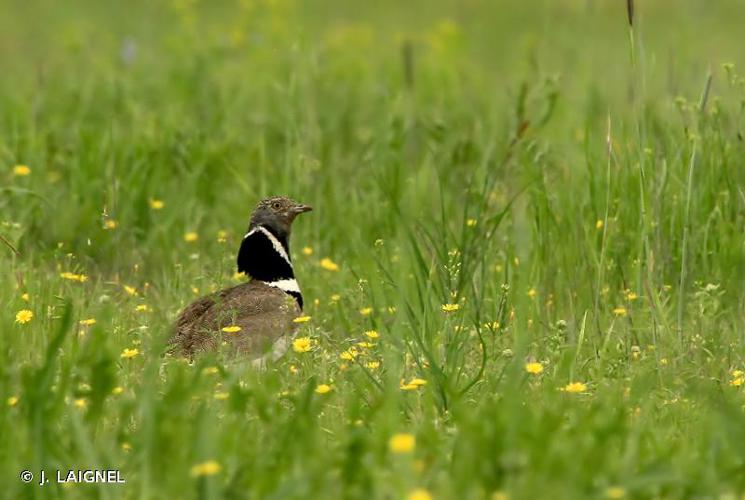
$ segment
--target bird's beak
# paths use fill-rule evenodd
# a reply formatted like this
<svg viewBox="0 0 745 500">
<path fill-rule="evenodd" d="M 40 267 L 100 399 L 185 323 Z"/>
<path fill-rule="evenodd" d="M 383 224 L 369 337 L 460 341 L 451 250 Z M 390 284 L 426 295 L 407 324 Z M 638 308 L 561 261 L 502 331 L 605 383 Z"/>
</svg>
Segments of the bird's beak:
<svg viewBox="0 0 745 500">
<path fill-rule="evenodd" d="M 291 210 L 294 214 L 298 214 L 311 211 L 312 207 L 303 204 L 299 204 L 294 206 Z"/>
</svg>

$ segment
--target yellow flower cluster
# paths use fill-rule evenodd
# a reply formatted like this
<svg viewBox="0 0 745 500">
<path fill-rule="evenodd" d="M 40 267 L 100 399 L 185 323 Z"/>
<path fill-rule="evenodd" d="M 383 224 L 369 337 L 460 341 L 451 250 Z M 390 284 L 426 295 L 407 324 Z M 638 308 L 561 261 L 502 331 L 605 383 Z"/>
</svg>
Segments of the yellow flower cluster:
<svg viewBox="0 0 745 500">
<path fill-rule="evenodd" d="M 293 342 L 293 350 L 298 353 L 302 353 L 309 352 L 312 347 L 312 339 L 309 337 L 298 337 Z"/>
<path fill-rule="evenodd" d="M 77 274 L 70 272 L 64 272 L 60 274 L 60 277 L 67 280 L 80 282 L 84 282 L 88 280 L 87 276 L 83 274 Z"/>
<path fill-rule="evenodd" d="M 451 303 L 446 303 L 441 306 L 442 311 L 447 313 L 452 312 L 454 312 L 460 309 L 460 305 L 459 304 Z"/>
<path fill-rule="evenodd" d="M 411 453 L 414 449 L 416 444 L 416 440 L 414 435 L 407 433 L 396 433 L 389 440 L 389 450 L 394 453 L 401 454 Z"/>
<path fill-rule="evenodd" d="M 332 387 L 330 385 L 324 384 L 320 384 L 316 387 L 315 392 L 319 394 L 326 394 L 332 391 Z"/>
<path fill-rule="evenodd" d="M 338 264 L 334 263 L 330 258 L 323 258 L 320 262 L 320 266 L 324 269 L 330 271 L 337 271 L 340 269 L 339 268 Z"/>
<path fill-rule="evenodd" d="M 19 324 L 25 324 L 31 321 L 34 315 L 32 311 L 27 309 L 24 309 L 17 312 L 15 318 L 15 322 Z"/>
<path fill-rule="evenodd" d="M 426 380 L 419 378 L 414 378 L 407 382 L 402 379 L 400 382 L 400 389 L 408 391 L 415 390 L 427 384 Z"/>
<path fill-rule="evenodd" d="M 560 389 L 562 392 L 573 393 L 582 393 L 587 391 L 587 385 L 581 382 L 572 382 Z"/>
<path fill-rule="evenodd" d="M 537 375 L 543 372 L 545 370 L 544 369 L 543 365 L 539 362 L 530 362 L 525 364 L 525 371 L 530 374 Z"/>
<path fill-rule="evenodd" d="M 432 496 L 427 489 L 418 488 L 410 492 L 407 496 L 407 500 L 432 500 Z"/>
<path fill-rule="evenodd" d="M 28 166 L 24 165 L 17 165 L 13 167 L 13 175 L 18 176 L 27 176 L 31 174 L 31 170 Z"/>
<path fill-rule="evenodd" d="M 125 359 L 129 359 L 133 358 L 139 354 L 139 350 L 135 348 L 125 348 L 122 352 L 120 356 L 121 358 Z"/>
<path fill-rule="evenodd" d="M 209 476 L 214 475 L 220 472 L 222 468 L 219 463 L 215 460 L 209 460 L 204 462 L 196 464 L 191 467 L 190 474 L 192 477 L 196 477 Z"/>
</svg>

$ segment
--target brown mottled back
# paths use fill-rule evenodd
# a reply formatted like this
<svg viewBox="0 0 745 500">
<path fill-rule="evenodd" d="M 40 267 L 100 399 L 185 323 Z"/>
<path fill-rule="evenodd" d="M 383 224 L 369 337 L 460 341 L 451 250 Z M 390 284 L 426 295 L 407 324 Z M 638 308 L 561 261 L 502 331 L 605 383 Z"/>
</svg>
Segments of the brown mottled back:
<svg viewBox="0 0 745 500">
<path fill-rule="evenodd" d="M 283 354 L 297 326 L 293 321 L 301 312 L 296 300 L 291 296 L 256 279 L 199 299 L 184 310 L 176 321 L 173 333 L 169 341 L 173 352 L 190 357 L 207 350 L 214 351 L 225 341 L 228 352 L 238 357 L 262 360 L 267 356 L 276 359 Z M 233 333 L 223 332 L 222 328 L 236 325 L 242 329 Z"/>
</svg>

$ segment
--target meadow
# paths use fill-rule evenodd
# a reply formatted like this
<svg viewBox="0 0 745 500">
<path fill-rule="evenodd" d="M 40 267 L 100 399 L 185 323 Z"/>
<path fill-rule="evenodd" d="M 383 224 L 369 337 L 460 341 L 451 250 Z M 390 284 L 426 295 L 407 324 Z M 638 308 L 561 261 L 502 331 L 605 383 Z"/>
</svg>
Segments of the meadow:
<svg viewBox="0 0 745 500">
<path fill-rule="evenodd" d="M 0 423 L 0 496 L 7 498 L 307 498 L 464 499 L 745 498 L 745 82 L 741 0 L 637 2 L 631 27 L 626 2 L 565 0 L 429 0 L 362 2 L 292 0 L 0 2 Z M 291 352 L 262 372 L 236 366 L 213 354 L 189 362 L 164 354 L 170 326 L 181 308 L 197 297 L 237 282 L 235 256 L 252 208 L 262 197 L 282 194 L 315 207 L 296 221 L 291 242 L 294 265 L 307 305 Z M 55 470 L 118 469 L 126 484 L 55 483 Z M 34 475 L 28 484 L 18 475 L 25 469 Z M 37 485 L 42 469 L 53 481 Z"/>
</svg>

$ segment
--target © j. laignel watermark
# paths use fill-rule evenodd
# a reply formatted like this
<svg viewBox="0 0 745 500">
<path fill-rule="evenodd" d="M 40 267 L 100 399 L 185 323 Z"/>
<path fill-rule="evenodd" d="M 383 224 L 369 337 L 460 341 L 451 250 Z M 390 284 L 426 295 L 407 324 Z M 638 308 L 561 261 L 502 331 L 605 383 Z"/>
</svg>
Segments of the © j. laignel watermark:
<svg viewBox="0 0 745 500">
<path fill-rule="evenodd" d="M 34 483 L 43 486 L 52 482 L 57 483 L 126 483 L 119 470 L 113 469 L 73 469 L 67 470 L 57 469 L 48 474 L 46 470 L 40 470 L 37 474 L 29 470 L 23 470 L 20 474 L 20 479 L 25 483 Z"/>
</svg>

